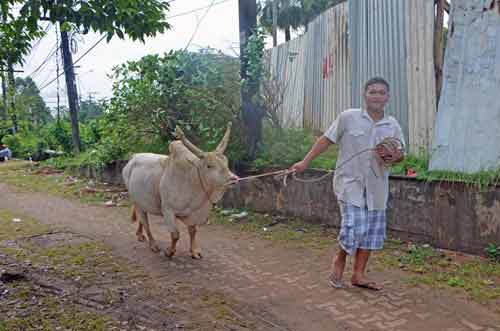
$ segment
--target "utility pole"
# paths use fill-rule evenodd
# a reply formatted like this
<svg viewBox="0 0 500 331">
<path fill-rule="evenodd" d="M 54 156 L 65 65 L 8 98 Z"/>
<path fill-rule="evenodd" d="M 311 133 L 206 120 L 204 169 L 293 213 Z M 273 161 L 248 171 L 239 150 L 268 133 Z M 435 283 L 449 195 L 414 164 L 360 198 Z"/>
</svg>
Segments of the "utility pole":
<svg viewBox="0 0 500 331">
<path fill-rule="evenodd" d="M 6 82 L 5 73 L 3 65 L 1 66 L 0 67 L 0 73 L 2 81 L 2 99 L 3 101 L 1 115 L 3 121 L 6 122 L 8 114 L 7 111 L 7 101 L 8 103 L 7 96 L 7 89 Z M 7 13 L 6 12 L 2 12 L 2 24 L 6 24 L 7 17 Z"/>
<path fill-rule="evenodd" d="M 272 6 L 272 25 L 273 23 L 272 29 L 273 47 L 276 47 L 278 43 L 277 40 L 277 34 L 278 14 L 278 1 L 280 0 L 271 0 L 273 1 Z"/>
<path fill-rule="evenodd" d="M 60 25 L 61 37 L 61 48 L 63 60 L 63 65 L 65 76 L 70 116 L 72 131 L 72 137 L 75 153 L 79 154 L 81 150 L 81 144 L 79 130 L 79 122 L 78 117 L 79 111 L 78 94 L 75 79 L 75 75 L 72 57 L 69 44 L 69 37 L 67 32 L 61 29 L 62 22 Z"/>
<path fill-rule="evenodd" d="M 15 108 L 15 84 L 13 64 L 9 53 L 7 56 L 7 86 L 5 89 L 5 77 L 2 71 L 2 89 L 4 101 L 5 116 L 7 117 L 8 112 L 7 107 L 10 97 L 10 108 L 12 116 L 13 126 L 13 135 L 18 131 L 17 118 Z M 7 12 L 3 10 L 2 15 L 2 24 L 7 24 Z"/>
<path fill-rule="evenodd" d="M 12 62 L 9 58 L 7 61 L 8 71 L 7 70 L 8 81 L 8 94 L 10 98 L 10 108 L 12 116 L 13 130 L 12 134 L 16 134 L 18 130 L 18 125 L 15 104 L 15 84 L 14 71 Z"/>
<path fill-rule="evenodd" d="M 248 151 L 248 156 L 250 160 L 254 160 L 257 154 L 258 148 L 261 141 L 262 133 L 262 113 L 253 101 L 255 96 L 258 92 L 258 81 L 248 81 L 246 85 L 241 88 L 242 108 L 242 116 L 246 131 Z M 244 81 L 248 79 L 247 72 L 247 65 L 246 46 L 249 39 L 255 31 L 256 27 L 257 5 L 256 0 L 239 0 L 239 17 L 240 47 L 241 77 Z"/>
<path fill-rule="evenodd" d="M 56 81 L 57 87 L 56 86 L 57 104 L 57 124 L 59 124 L 60 120 L 60 87 L 59 74 L 60 70 L 59 63 L 59 48 L 60 50 L 59 33 L 58 28 L 56 23 L 56 74 L 57 79 L 56 77 L 57 83 Z"/>
<path fill-rule="evenodd" d="M 2 91 L 2 107 L 0 115 L 3 122 L 6 122 L 7 118 L 7 92 L 5 75 L 2 67 L 0 67 L 0 74 L 2 81 L 1 85 Z"/>
</svg>

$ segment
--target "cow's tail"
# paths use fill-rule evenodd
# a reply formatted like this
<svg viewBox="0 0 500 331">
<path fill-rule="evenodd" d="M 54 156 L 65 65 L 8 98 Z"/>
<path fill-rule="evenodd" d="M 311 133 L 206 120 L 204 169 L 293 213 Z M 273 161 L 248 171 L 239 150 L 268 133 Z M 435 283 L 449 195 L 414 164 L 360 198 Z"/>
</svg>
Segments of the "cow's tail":
<svg viewBox="0 0 500 331">
<path fill-rule="evenodd" d="M 132 206 L 132 210 L 131 217 L 132 223 L 135 223 L 137 220 L 137 214 L 135 205 Z"/>
</svg>

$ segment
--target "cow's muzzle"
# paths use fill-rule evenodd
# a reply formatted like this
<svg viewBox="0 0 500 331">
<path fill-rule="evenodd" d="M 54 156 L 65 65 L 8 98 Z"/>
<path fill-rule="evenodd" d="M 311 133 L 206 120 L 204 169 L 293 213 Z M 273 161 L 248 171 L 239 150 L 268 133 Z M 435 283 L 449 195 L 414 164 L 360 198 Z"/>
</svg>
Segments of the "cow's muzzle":
<svg viewBox="0 0 500 331">
<path fill-rule="evenodd" d="M 234 185 L 238 183 L 240 179 L 240 177 L 234 174 L 231 174 L 229 178 L 229 180 L 226 184 L 226 186 L 230 186 Z"/>
</svg>

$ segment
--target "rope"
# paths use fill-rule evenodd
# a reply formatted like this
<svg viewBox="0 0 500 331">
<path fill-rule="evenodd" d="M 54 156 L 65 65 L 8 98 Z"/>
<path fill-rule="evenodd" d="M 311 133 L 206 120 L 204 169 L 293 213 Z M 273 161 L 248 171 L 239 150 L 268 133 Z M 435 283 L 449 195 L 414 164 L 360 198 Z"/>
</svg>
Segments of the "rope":
<svg viewBox="0 0 500 331">
<path fill-rule="evenodd" d="M 267 173 L 251 176 L 240 178 L 239 181 L 253 179 L 261 177 L 265 177 L 269 176 L 276 175 L 275 177 L 279 177 L 279 176 L 284 174 L 288 172 L 291 172 L 287 169 L 283 170 L 281 170 Z"/>
<path fill-rule="evenodd" d="M 392 154 L 399 150 L 403 149 L 403 143 L 398 138 L 388 137 L 378 144 L 373 148 L 368 148 L 360 151 L 356 153 L 340 164 L 336 166 L 334 170 L 330 170 L 325 174 L 320 177 L 312 179 L 302 179 L 297 177 L 295 171 L 291 171 L 288 169 L 266 173 L 258 175 L 251 176 L 240 178 L 239 181 L 247 180 L 261 177 L 274 176 L 274 180 L 278 180 L 283 177 L 283 184 L 286 188 L 288 176 L 291 174 L 293 179 L 299 182 L 306 183 L 311 183 L 318 182 L 323 180 L 345 165 L 356 157 L 367 152 L 374 151 L 383 148 L 388 152 Z"/>
</svg>

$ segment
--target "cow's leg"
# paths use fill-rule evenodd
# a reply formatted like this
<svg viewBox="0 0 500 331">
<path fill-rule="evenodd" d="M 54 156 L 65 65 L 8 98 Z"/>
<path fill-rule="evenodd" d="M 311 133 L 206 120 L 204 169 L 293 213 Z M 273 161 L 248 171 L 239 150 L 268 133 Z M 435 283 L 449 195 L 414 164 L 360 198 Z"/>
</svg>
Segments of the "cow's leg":
<svg viewBox="0 0 500 331">
<path fill-rule="evenodd" d="M 138 223 L 138 227 L 136 232 L 137 240 L 141 242 L 143 242 L 147 239 L 146 238 L 143 233 L 143 225 L 141 221 Z"/>
<path fill-rule="evenodd" d="M 175 231 L 177 232 L 171 232 L 171 243 L 170 247 L 167 248 L 165 252 L 165 256 L 167 256 L 168 258 L 172 258 L 174 254 L 175 256 L 176 250 L 176 245 L 180 237 L 180 235 L 179 231 Z"/>
<path fill-rule="evenodd" d="M 146 240 L 146 239 L 143 233 L 143 225 L 141 221 L 139 221 L 138 224 L 138 228 L 136 232 L 136 234 L 138 241 L 142 242 Z M 133 223 L 137 221 L 137 216 L 136 207 L 137 206 L 133 205 L 131 218 Z"/>
<path fill-rule="evenodd" d="M 172 212 L 168 210 L 163 210 L 163 215 L 168 229 L 171 234 L 171 245 L 165 251 L 165 255 L 169 258 L 173 257 L 173 256 L 176 252 L 176 245 L 180 237 L 180 235 L 179 231 L 177 227 L 176 218 L 173 212 Z"/>
<path fill-rule="evenodd" d="M 136 207 L 136 211 L 138 214 L 140 222 L 146 232 L 147 238 L 148 236 L 149 245 L 150 249 L 154 252 L 159 252 L 160 250 L 154 239 L 149 227 L 148 214 L 140 209 Z M 142 234 L 142 230 L 141 228 L 141 232 Z"/>
<path fill-rule="evenodd" d="M 201 251 L 198 247 L 196 241 L 197 226 L 195 225 L 191 225 L 187 227 L 189 232 L 190 238 L 190 250 L 192 258 L 197 259 L 203 258 L 202 257 Z"/>
</svg>

